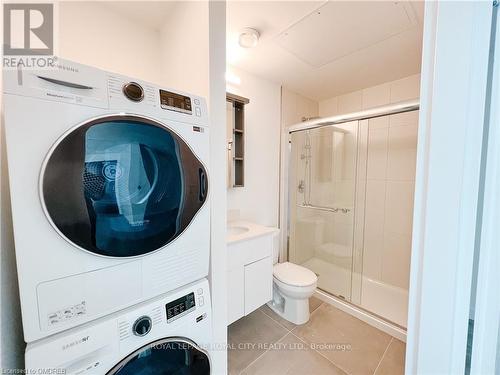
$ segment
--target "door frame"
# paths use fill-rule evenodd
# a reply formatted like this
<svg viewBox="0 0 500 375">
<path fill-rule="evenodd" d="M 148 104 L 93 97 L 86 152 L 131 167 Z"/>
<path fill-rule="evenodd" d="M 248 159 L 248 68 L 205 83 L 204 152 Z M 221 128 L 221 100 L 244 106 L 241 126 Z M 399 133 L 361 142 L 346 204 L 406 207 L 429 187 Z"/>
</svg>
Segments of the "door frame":
<svg viewBox="0 0 500 375">
<path fill-rule="evenodd" d="M 482 196 L 482 213 L 481 242 L 476 250 L 477 262 L 477 274 L 474 303 L 470 310 L 474 310 L 474 324 L 471 359 L 471 374 L 488 374 L 498 373 L 500 364 L 498 351 L 500 346 L 499 334 L 500 324 L 500 300 L 498 296 L 498 285 L 500 285 L 500 253 L 497 248 L 500 241 L 500 200 L 498 196 L 500 189 L 500 65 L 498 61 L 500 50 L 500 28 L 498 20 L 498 5 L 495 12 L 492 30 L 492 51 L 498 63 L 494 64 L 494 59 L 490 59 L 490 75 L 488 93 L 490 100 L 487 108 L 488 136 L 485 140 L 487 149 L 484 155 L 485 164 L 484 169 L 484 192 Z"/>
<path fill-rule="evenodd" d="M 416 185 L 414 210 L 407 351 L 406 356 L 406 373 L 464 373 L 473 268 L 474 251 L 477 232 L 480 186 L 480 173 L 483 144 L 486 93 L 492 10 L 492 2 L 487 1 L 471 2 L 426 2 L 425 9 L 421 87 L 421 108 L 419 120 Z"/>
</svg>

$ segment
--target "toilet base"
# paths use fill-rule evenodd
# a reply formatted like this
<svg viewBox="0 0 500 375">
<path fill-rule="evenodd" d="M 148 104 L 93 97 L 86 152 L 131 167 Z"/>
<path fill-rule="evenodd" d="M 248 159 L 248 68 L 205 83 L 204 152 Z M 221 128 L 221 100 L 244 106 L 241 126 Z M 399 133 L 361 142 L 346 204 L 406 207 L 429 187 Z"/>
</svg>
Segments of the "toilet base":
<svg viewBox="0 0 500 375">
<path fill-rule="evenodd" d="M 309 320 L 310 315 L 309 308 L 309 297 L 305 298 L 291 298 L 279 292 L 278 288 L 273 284 L 273 300 L 267 304 L 274 312 L 283 318 L 295 324 L 300 325 L 307 323 Z"/>
</svg>

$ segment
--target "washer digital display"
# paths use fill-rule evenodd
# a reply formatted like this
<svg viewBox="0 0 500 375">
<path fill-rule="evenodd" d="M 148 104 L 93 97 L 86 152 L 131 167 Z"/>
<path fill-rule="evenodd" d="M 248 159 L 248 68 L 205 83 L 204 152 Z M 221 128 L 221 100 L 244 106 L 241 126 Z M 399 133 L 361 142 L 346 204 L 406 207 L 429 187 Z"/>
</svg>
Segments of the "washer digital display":
<svg viewBox="0 0 500 375">
<path fill-rule="evenodd" d="M 189 294 L 182 297 L 171 302 L 167 303 L 166 307 L 167 321 L 168 322 L 172 321 L 186 314 L 194 308 L 195 308 L 195 297 L 193 292 Z"/>
</svg>

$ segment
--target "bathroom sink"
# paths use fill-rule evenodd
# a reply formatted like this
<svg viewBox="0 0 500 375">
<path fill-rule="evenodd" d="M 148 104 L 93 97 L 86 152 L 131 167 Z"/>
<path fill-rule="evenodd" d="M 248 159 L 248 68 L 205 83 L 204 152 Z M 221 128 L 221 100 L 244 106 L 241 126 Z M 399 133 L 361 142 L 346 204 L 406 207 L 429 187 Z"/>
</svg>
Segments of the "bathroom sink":
<svg viewBox="0 0 500 375">
<path fill-rule="evenodd" d="M 226 237 L 226 243 L 233 243 L 243 241 L 273 233 L 277 231 L 277 228 L 263 226 L 255 223 L 244 221 L 235 221 L 231 222 L 228 222 L 227 226 Z"/>
<path fill-rule="evenodd" d="M 249 229 L 248 227 L 240 226 L 231 226 L 227 228 L 227 235 L 231 236 L 243 234 L 249 231 Z"/>
</svg>

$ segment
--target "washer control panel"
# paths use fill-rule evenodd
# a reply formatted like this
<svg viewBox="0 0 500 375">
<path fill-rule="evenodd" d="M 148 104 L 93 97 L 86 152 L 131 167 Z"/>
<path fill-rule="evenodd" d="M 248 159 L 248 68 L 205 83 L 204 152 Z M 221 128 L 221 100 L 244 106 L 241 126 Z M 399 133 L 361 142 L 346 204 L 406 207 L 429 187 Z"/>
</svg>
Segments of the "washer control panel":
<svg viewBox="0 0 500 375">
<path fill-rule="evenodd" d="M 195 296 L 193 292 L 192 292 L 182 297 L 177 299 L 166 304 L 165 309 L 166 307 L 167 323 L 169 323 L 187 314 L 191 311 L 196 308 Z"/>
<path fill-rule="evenodd" d="M 158 297 L 150 301 L 132 306 L 118 313 L 96 319 L 90 324 L 83 324 L 44 339 L 28 343 L 25 354 L 26 369 L 30 370 L 30 374 L 37 374 L 36 369 L 53 369 L 62 370 L 66 374 L 84 375 L 105 374 L 119 362 L 140 348 L 166 337 L 184 337 L 194 342 L 202 348 L 212 344 L 212 326 L 210 292 L 208 281 L 203 279 L 185 287 Z"/>
<path fill-rule="evenodd" d="M 141 337 L 146 335 L 151 331 L 152 325 L 152 319 L 148 316 L 142 316 L 136 320 L 132 328 L 134 335 L 139 336 Z"/>
</svg>

